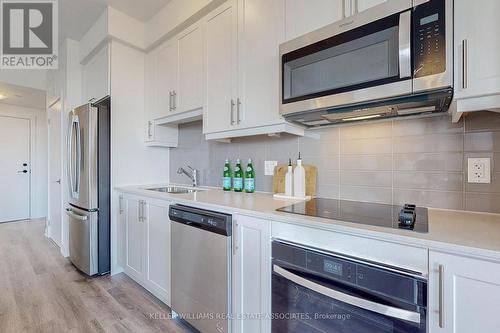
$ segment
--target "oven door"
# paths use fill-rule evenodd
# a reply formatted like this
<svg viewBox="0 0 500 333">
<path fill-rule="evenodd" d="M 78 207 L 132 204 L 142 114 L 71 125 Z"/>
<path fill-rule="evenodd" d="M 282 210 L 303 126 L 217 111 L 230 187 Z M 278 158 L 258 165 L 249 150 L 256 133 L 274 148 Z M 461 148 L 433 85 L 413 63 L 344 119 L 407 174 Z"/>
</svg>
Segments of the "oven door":
<svg viewBox="0 0 500 333">
<path fill-rule="evenodd" d="M 355 289 L 296 269 L 273 264 L 272 287 L 272 309 L 273 315 L 272 332 L 277 333 L 317 333 L 322 332 L 353 333 L 426 333 L 426 312 L 425 308 L 386 299 L 372 295 L 368 292 Z"/>
<path fill-rule="evenodd" d="M 412 93 L 412 65 L 411 56 L 412 10 L 411 8 L 377 19 L 369 16 L 370 12 L 357 15 L 313 32 L 305 36 L 280 45 L 281 69 L 281 103 L 280 111 L 284 115 L 305 111 L 330 108 L 403 95 Z"/>
</svg>

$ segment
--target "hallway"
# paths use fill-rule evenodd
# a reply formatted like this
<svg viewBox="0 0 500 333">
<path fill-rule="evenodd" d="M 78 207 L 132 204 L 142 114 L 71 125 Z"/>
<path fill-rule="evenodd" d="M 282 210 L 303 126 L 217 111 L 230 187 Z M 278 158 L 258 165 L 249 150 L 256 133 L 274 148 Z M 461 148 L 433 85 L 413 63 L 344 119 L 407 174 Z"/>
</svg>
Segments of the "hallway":
<svg viewBox="0 0 500 333">
<path fill-rule="evenodd" d="M 124 274 L 91 278 L 86 277 L 76 270 L 66 258 L 62 257 L 57 247 L 43 235 L 45 222 L 40 220 L 0 223 L 0 333 L 33 332 L 189 332 L 183 325 L 174 320 L 170 320 L 170 309 Z"/>
</svg>

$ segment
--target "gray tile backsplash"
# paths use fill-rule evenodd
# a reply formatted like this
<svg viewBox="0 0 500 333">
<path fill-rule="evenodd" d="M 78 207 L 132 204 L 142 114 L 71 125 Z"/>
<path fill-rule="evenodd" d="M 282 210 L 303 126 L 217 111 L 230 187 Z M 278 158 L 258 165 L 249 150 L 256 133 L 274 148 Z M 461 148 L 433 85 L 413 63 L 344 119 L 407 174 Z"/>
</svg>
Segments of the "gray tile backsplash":
<svg viewBox="0 0 500 333">
<path fill-rule="evenodd" d="M 288 162 L 288 158 L 296 159 L 300 150 L 305 163 L 317 165 L 318 169 L 317 195 L 321 197 L 400 204 L 408 202 L 431 207 L 492 212 L 500 213 L 500 114 L 488 112 L 477 112 L 469 115 L 459 123 L 453 124 L 448 115 L 415 119 L 397 119 L 392 121 L 367 123 L 309 130 L 304 138 L 287 135 L 279 137 L 260 136 L 234 139 L 230 144 L 204 140 L 201 121 L 180 125 L 179 148 L 170 149 L 170 181 L 189 184 L 189 179 L 176 173 L 179 166 L 189 165 L 200 170 L 200 184 L 210 186 L 220 186 L 222 169 L 225 158 L 229 158 L 233 166 L 237 157 L 245 164 L 248 158 L 252 158 L 256 172 L 256 187 L 258 191 L 270 192 L 272 188 L 272 176 L 264 176 L 264 160 L 276 160 L 280 164 Z M 492 161 L 492 184 L 467 184 L 467 157 L 490 157 Z"/>
</svg>

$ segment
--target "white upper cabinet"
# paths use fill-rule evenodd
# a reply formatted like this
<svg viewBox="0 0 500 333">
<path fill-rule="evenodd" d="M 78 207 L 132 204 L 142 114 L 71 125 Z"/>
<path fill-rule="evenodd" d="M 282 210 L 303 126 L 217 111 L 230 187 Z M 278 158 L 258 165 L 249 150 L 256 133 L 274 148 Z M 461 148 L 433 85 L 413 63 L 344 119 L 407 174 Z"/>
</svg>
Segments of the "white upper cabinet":
<svg viewBox="0 0 500 333">
<path fill-rule="evenodd" d="M 430 251 L 429 256 L 429 307 L 428 311 L 429 317 L 429 327 L 431 333 L 444 333 L 497 332 L 500 325 L 500 317 L 497 312 L 500 307 L 500 264 L 476 259 Z"/>
<path fill-rule="evenodd" d="M 153 83 L 153 89 L 154 93 L 153 100 L 154 105 L 150 113 L 150 119 L 157 119 L 165 117 L 171 114 L 171 112 L 175 110 L 175 104 L 178 76 L 177 65 L 178 53 L 175 41 L 168 41 L 153 51 L 152 59 L 151 80 Z"/>
<path fill-rule="evenodd" d="M 392 0 L 353 0 L 353 5 L 354 11 L 355 13 L 360 12 L 361 12 L 375 6 Z"/>
<path fill-rule="evenodd" d="M 110 49 L 108 44 L 106 44 L 82 66 L 82 90 L 83 102 L 96 101 L 110 94 L 109 91 L 109 85 Z"/>
<path fill-rule="evenodd" d="M 205 38 L 205 89 L 206 93 L 205 102 L 205 109 L 203 126 L 205 133 L 221 132 L 235 125 L 235 115 L 237 87 L 237 30 L 237 9 L 235 0 L 230 0 L 206 17 Z"/>
<path fill-rule="evenodd" d="M 205 60 L 205 79 L 206 91 L 204 123 L 204 131 L 207 139 L 225 139 L 240 136 L 285 132 L 303 135 L 303 129 L 286 123 L 279 113 L 279 45 L 284 39 L 284 15 L 285 7 L 284 0 L 230 0 L 206 17 Z"/>
<path fill-rule="evenodd" d="M 178 41 L 178 88 L 174 90 L 174 107 L 173 112 L 183 112 L 201 109 L 203 105 L 203 32 L 200 25 L 195 25 L 179 36 Z"/>
<path fill-rule="evenodd" d="M 285 0 L 285 26 L 286 40 L 290 40 L 327 25 L 339 20 L 342 19 L 343 1 L 345 0 L 317 0 L 313 1 L 307 0 Z"/>
<path fill-rule="evenodd" d="M 475 1 L 463 0 L 455 0 L 454 4 L 455 14 L 455 50 L 455 98 L 458 104 L 457 108 L 459 112 L 481 110 L 493 108 L 500 108 L 500 40 L 496 35 L 500 29 L 500 21 L 497 16 L 500 11 L 500 1 L 480 0 Z"/>
</svg>

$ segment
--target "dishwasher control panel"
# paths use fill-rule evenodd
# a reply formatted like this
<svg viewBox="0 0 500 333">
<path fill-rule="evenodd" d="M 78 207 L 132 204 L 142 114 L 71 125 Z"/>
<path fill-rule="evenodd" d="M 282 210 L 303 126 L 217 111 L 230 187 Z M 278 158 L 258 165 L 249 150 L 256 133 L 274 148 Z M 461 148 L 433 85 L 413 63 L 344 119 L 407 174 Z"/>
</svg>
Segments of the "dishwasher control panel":
<svg viewBox="0 0 500 333">
<path fill-rule="evenodd" d="M 170 220 L 176 222 L 201 229 L 217 233 L 226 236 L 231 236 L 232 226 L 232 216 L 227 214 L 181 205 L 172 205 L 169 209 L 169 214 Z"/>
</svg>

